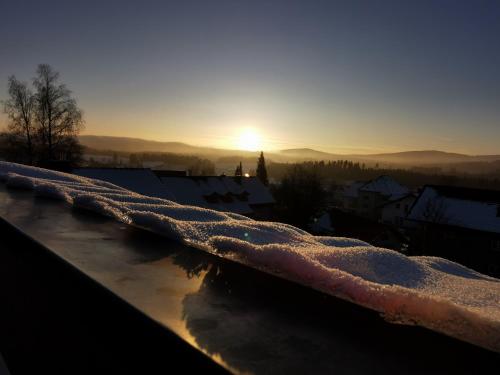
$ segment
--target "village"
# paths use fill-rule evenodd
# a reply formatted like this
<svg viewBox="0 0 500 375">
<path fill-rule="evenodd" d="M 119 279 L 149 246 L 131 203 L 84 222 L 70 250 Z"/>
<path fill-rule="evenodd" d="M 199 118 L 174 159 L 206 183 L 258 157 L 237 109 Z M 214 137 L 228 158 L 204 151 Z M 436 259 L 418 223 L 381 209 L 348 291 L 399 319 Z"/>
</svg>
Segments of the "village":
<svg viewBox="0 0 500 375">
<path fill-rule="evenodd" d="M 327 235 L 360 239 L 375 246 L 392 249 L 407 255 L 439 256 L 464 265 L 482 273 L 499 277 L 500 271 L 500 191 L 444 185 L 425 185 L 412 189 L 401 184 L 389 175 L 382 175 L 368 181 L 354 181 L 331 187 L 322 187 L 328 200 L 309 221 L 305 229 L 315 235 Z M 262 181 L 259 177 L 236 171 L 236 175 L 191 175 L 185 170 L 170 170 L 149 168 L 111 167 L 86 167 L 72 170 L 73 174 L 109 182 L 141 194 L 171 200 L 184 205 L 189 205 L 244 215 L 257 220 L 276 221 L 276 201 L 271 184 Z"/>
</svg>

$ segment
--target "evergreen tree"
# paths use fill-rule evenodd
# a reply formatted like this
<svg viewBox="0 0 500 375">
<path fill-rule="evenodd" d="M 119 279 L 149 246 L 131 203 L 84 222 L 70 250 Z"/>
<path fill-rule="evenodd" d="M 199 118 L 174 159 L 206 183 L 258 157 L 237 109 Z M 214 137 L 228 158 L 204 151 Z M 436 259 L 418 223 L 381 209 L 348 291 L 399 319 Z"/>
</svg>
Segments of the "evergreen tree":
<svg viewBox="0 0 500 375">
<path fill-rule="evenodd" d="M 264 156 L 262 150 L 260 156 L 258 160 L 256 174 L 257 176 L 263 184 L 267 186 L 268 184 L 268 178 L 266 166 Z"/>
<path fill-rule="evenodd" d="M 241 184 L 242 180 L 243 171 L 242 167 L 242 163 L 240 162 L 238 166 L 236 167 L 235 174 L 235 180 L 236 182 Z"/>
<path fill-rule="evenodd" d="M 242 162 L 240 162 L 238 166 L 237 166 L 235 170 L 235 174 L 234 175 L 236 176 L 240 176 L 240 178 L 243 174 L 242 166 Z"/>
</svg>

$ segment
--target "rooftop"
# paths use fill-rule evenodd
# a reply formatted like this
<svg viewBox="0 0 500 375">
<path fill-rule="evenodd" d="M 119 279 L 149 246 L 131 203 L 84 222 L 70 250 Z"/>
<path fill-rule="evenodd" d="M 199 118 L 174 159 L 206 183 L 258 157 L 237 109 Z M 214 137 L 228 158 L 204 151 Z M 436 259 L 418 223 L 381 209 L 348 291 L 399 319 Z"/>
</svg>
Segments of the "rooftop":
<svg viewBox="0 0 500 375">
<path fill-rule="evenodd" d="M 144 195 L 171 200 L 182 204 L 199 206 L 225 212 L 225 211 L 247 215 L 253 214 L 256 206 L 269 205 L 274 203 L 274 199 L 267 187 L 262 184 L 257 177 L 209 176 L 188 176 L 177 171 L 155 171 L 145 168 L 78 168 L 72 171 L 77 175 L 106 181 Z"/>
<path fill-rule="evenodd" d="M 357 198 L 359 194 L 359 191 L 375 192 L 387 197 L 391 200 L 395 200 L 400 198 L 409 194 L 410 190 L 406 187 L 400 184 L 390 176 L 383 175 L 369 181 L 356 181 L 345 187 L 343 195 L 348 198 Z"/>
<path fill-rule="evenodd" d="M 438 224 L 444 224 L 469 229 L 496 233 L 500 233 L 500 219 L 499 215 L 500 195 L 499 191 L 446 186 L 427 185 L 423 189 L 421 193 L 413 205 L 408 215 L 408 219 Z"/>
<path fill-rule="evenodd" d="M 440 196 L 461 200 L 465 200 L 488 203 L 500 204 L 500 191 L 496 190 L 491 190 L 472 188 L 452 186 L 442 185 L 426 185 L 425 187 L 431 188 L 437 192 Z"/>
<path fill-rule="evenodd" d="M 397 199 L 408 194 L 410 192 L 408 188 L 400 184 L 394 179 L 392 177 L 383 175 L 376 178 L 366 183 L 358 189 L 362 191 L 376 192 L 388 197 L 392 200 Z"/>
<path fill-rule="evenodd" d="M 77 168 L 72 171 L 72 173 L 79 176 L 97 179 L 109 182 L 135 192 L 145 195 L 167 199 L 173 199 L 171 192 L 165 187 L 157 176 L 150 169 L 144 168 Z"/>
</svg>

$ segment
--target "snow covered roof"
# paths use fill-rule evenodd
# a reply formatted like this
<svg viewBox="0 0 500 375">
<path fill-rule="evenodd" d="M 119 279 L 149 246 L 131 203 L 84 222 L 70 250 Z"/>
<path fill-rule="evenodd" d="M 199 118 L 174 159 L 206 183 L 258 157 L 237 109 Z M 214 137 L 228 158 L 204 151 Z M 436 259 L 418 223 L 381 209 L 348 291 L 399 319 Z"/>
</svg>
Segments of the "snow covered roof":
<svg viewBox="0 0 500 375">
<path fill-rule="evenodd" d="M 401 202 L 405 200 L 412 201 L 416 199 L 416 195 L 414 193 L 410 193 L 405 195 L 404 195 L 397 198 L 384 203 L 380 206 L 382 208 L 391 206 Z"/>
<path fill-rule="evenodd" d="M 241 180 L 243 190 L 249 193 L 248 197 L 249 205 L 270 204 L 275 202 L 274 198 L 267 187 L 256 177 L 243 177 Z M 234 184 L 234 179 L 226 176 L 226 179 L 230 179 Z"/>
<path fill-rule="evenodd" d="M 266 186 L 261 183 L 256 177 L 243 177 L 239 178 L 224 176 L 195 176 L 173 177 L 161 177 L 162 182 L 172 194 L 176 202 L 184 204 L 189 204 L 218 210 L 227 211 L 244 214 L 251 214 L 253 210 L 252 206 L 257 205 L 274 203 L 274 199 Z"/>
<path fill-rule="evenodd" d="M 427 185 L 424 188 L 414 204 L 408 216 L 408 219 L 427 222 L 439 223 L 488 232 L 500 233 L 500 191 L 467 188 L 447 186 Z"/>
<path fill-rule="evenodd" d="M 226 211 L 244 214 L 251 214 L 253 211 L 248 202 L 240 199 L 234 195 L 228 195 L 228 190 L 224 188 L 223 184 L 219 181 L 196 178 L 176 177 L 162 177 L 161 180 L 168 190 L 172 192 L 173 200 L 179 203 L 214 209 L 220 211 Z"/>
<path fill-rule="evenodd" d="M 96 179 L 109 182 L 140 194 L 155 197 L 172 200 L 174 197 L 162 183 L 160 179 L 149 169 L 141 168 L 79 168 L 73 170 L 73 174 L 80 176 Z"/>
<path fill-rule="evenodd" d="M 356 181 L 349 185 L 345 188 L 343 193 L 344 197 L 351 198 L 357 198 L 358 196 L 359 190 L 362 186 L 366 184 L 366 182 L 364 181 Z"/>
<path fill-rule="evenodd" d="M 387 197 L 391 200 L 395 200 L 407 195 L 410 191 L 408 188 L 398 183 L 396 180 L 389 176 L 384 175 L 377 178 L 366 183 L 358 189 L 362 191 L 376 192 Z"/>
<path fill-rule="evenodd" d="M 283 223 L 254 221 L 244 216 L 178 204 L 172 201 L 144 196 L 101 181 L 12 163 L 0 162 L 0 178 L 8 187 L 34 190 L 36 195 L 64 201 L 69 205 L 111 217 L 118 221 L 154 232 L 187 245 L 273 274 L 379 312 L 389 321 L 419 325 L 500 353 L 500 280 L 479 273 L 453 262 L 437 257 L 407 256 L 388 249 L 374 247 L 356 239 L 312 235 L 302 230 Z"/>
<path fill-rule="evenodd" d="M 271 204 L 275 201 L 267 188 L 255 177 L 242 177 L 239 183 L 236 177 L 220 176 L 183 176 L 178 173 L 174 174 L 162 171 L 155 172 L 145 168 L 79 168 L 72 172 L 77 175 L 109 182 L 140 194 L 171 200 L 179 203 L 198 206 L 218 210 L 250 215 L 254 212 L 252 205 Z"/>
</svg>

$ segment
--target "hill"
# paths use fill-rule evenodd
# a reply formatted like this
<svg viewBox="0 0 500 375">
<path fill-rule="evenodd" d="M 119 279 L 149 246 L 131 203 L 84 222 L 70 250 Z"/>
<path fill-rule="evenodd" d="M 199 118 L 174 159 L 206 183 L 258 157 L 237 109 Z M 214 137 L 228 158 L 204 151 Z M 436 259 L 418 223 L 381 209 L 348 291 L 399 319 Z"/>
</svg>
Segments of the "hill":
<svg viewBox="0 0 500 375">
<path fill-rule="evenodd" d="M 296 159 L 311 160 L 336 160 L 343 159 L 362 162 L 373 163 L 375 162 L 396 165 L 411 165 L 415 166 L 424 165 L 440 165 L 458 163 L 483 162 L 490 162 L 500 160 L 500 155 L 471 155 L 434 150 L 408 151 L 391 153 L 369 154 L 352 154 L 346 155 L 329 153 L 306 148 L 301 149 L 289 149 L 280 151 L 280 155 L 285 155 Z"/>
<path fill-rule="evenodd" d="M 317 160 L 338 160 L 342 159 L 371 164 L 378 163 L 395 166 L 428 166 L 432 165 L 439 166 L 464 163 L 489 162 L 500 160 L 500 155 L 471 155 L 434 150 L 412 151 L 360 155 L 362 154 L 353 154 L 347 155 L 330 153 L 307 148 L 300 148 L 296 149 L 288 149 L 266 153 L 267 159 L 279 162 L 295 162 Z M 179 142 L 161 142 L 136 138 L 105 136 L 83 135 L 79 137 L 81 143 L 88 148 L 96 150 L 109 150 L 127 152 L 163 152 L 194 155 L 210 158 L 225 158 L 229 157 L 244 158 L 257 158 L 258 152 L 195 146 Z"/>
<path fill-rule="evenodd" d="M 215 148 L 195 146 L 180 142 L 164 142 L 148 140 L 136 138 L 105 136 L 81 135 L 79 138 L 81 144 L 86 147 L 96 150 L 108 150 L 135 153 L 133 152 L 164 152 L 180 154 L 200 155 L 209 156 L 216 156 L 218 157 L 231 155 L 238 156 L 257 156 L 256 152 L 243 151 L 239 150 L 228 150 Z"/>
</svg>

